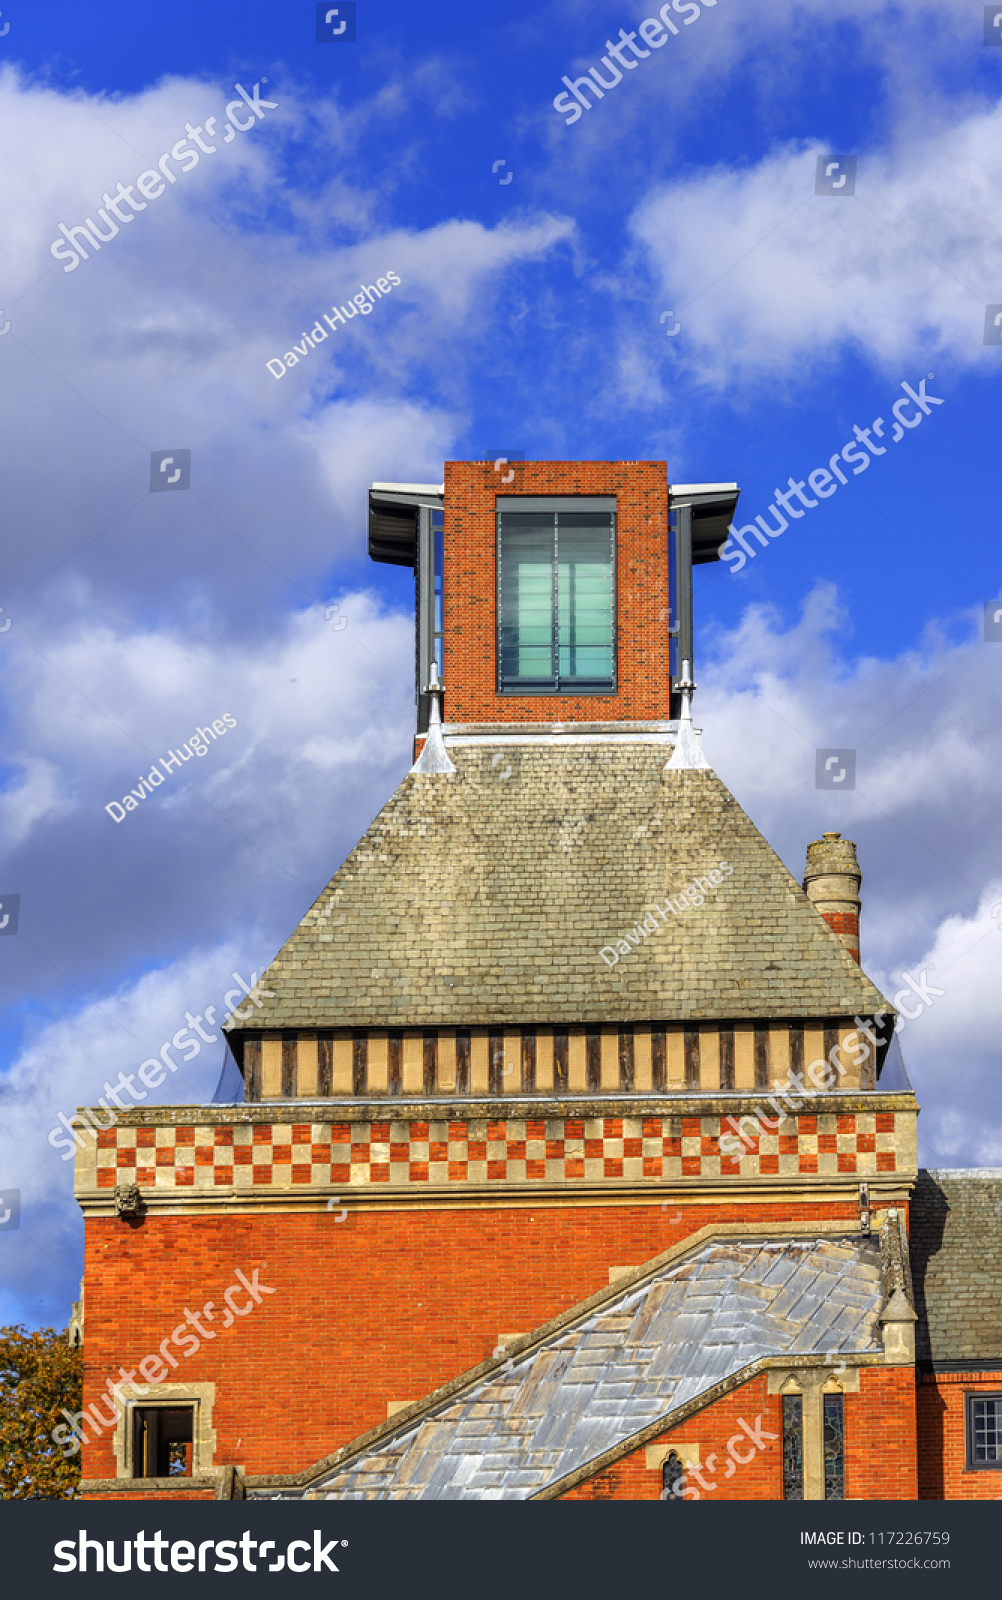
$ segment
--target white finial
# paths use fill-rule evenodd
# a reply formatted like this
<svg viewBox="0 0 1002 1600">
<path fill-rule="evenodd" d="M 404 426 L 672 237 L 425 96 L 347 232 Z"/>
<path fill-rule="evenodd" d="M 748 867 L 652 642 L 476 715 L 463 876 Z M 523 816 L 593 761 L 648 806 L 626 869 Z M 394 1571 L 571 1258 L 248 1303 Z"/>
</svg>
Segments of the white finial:
<svg viewBox="0 0 1002 1600">
<path fill-rule="evenodd" d="M 671 756 L 664 770 L 712 770 L 701 749 L 699 738 L 693 727 L 691 711 L 691 697 L 697 686 L 691 679 L 689 660 L 683 660 L 682 673 L 677 686 L 681 694 L 682 702 L 677 739 Z"/>
<path fill-rule="evenodd" d="M 430 667 L 429 682 L 425 691 L 431 698 L 427 736 L 421 752 L 411 769 L 412 773 L 429 774 L 444 774 L 453 773 L 457 770 L 447 754 L 442 733 L 439 697 L 443 691 L 443 686 L 439 683 L 437 662 L 433 660 Z"/>
</svg>

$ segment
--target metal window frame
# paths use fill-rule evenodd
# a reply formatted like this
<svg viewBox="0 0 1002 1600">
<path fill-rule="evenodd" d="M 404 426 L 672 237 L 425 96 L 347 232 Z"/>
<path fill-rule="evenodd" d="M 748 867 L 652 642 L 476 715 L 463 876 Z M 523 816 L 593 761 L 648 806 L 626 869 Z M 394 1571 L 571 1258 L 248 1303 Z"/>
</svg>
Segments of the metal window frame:
<svg viewBox="0 0 1002 1600">
<path fill-rule="evenodd" d="M 975 1391 L 965 1392 L 965 1465 L 967 1470 L 982 1471 L 995 1471 L 1002 1470 L 1002 1456 L 994 1462 L 974 1461 L 975 1430 L 974 1425 L 974 1406 L 976 1402 L 993 1401 L 1000 1407 L 999 1427 L 1002 1432 L 1002 1391 Z"/>
<path fill-rule="evenodd" d="M 444 633 L 436 630 L 435 605 L 435 585 L 436 573 L 435 550 L 436 540 L 435 517 L 442 518 L 443 512 L 434 506 L 422 504 L 418 508 L 414 568 L 415 574 L 416 648 L 416 698 L 418 710 L 417 732 L 427 732 L 430 709 L 430 697 L 425 691 L 429 682 L 432 662 L 436 660 L 436 643 L 443 640 L 443 656 L 440 680 L 444 680 Z M 441 575 L 443 588 L 443 631 L 444 627 L 444 570 Z"/>
<path fill-rule="evenodd" d="M 581 496 L 496 496 L 495 512 L 495 671 L 496 693 L 503 697 L 584 698 L 607 698 L 618 695 L 618 507 L 616 496 L 589 497 Z M 562 680 L 559 671 L 559 516 L 561 512 L 597 512 L 609 514 L 611 521 L 611 568 L 610 583 L 612 671 L 608 686 L 588 687 L 581 683 Z M 550 513 L 554 517 L 551 568 L 551 663 L 554 667 L 553 686 L 543 686 L 538 679 L 512 685 L 503 681 L 501 647 L 502 605 L 501 516 L 508 513 Z"/>
</svg>

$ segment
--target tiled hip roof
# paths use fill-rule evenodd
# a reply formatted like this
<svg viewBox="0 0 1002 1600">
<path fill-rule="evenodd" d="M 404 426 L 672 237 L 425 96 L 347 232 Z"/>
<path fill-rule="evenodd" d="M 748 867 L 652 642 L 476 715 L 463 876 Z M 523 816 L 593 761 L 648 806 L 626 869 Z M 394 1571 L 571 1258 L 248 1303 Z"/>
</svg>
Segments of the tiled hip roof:
<svg viewBox="0 0 1002 1600">
<path fill-rule="evenodd" d="M 717 776 L 709 771 L 665 772 L 666 746 L 640 742 L 545 744 L 520 746 L 452 745 L 455 774 L 407 776 L 259 981 L 260 1002 L 232 1025 L 232 1031 L 320 1027 L 439 1027 L 706 1019 L 851 1017 L 890 1009 Z"/>
</svg>

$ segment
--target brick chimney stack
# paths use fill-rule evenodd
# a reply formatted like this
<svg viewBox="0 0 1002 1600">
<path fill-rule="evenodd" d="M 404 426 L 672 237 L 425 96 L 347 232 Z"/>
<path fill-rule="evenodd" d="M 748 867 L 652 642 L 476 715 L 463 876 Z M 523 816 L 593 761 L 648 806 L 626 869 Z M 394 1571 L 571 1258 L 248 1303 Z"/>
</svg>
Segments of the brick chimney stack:
<svg viewBox="0 0 1002 1600">
<path fill-rule="evenodd" d="M 859 933 L 860 889 L 861 877 L 854 842 L 842 839 L 840 832 L 825 832 L 820 840 L 808 844 L 803 887 L 807 895 L 856 961 L 860 962 Z"/>
</svg>

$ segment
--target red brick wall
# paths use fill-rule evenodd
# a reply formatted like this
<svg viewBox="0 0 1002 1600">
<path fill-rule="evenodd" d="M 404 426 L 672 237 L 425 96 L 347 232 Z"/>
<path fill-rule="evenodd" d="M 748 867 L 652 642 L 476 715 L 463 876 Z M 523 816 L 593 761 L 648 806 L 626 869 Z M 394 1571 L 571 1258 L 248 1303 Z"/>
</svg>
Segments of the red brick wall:
<svg viewBox="0 0 1002 1600">
<path fill-rule="evenodd" d="M 445 463 L 445 720 L 450 721 L 532 721 L 661 720 L 669 718 L 667 473 L 665 462 L 559 462 L 514 464 L 515 481 L 504 485 L 490 463 L 449 462 Z M 617 499 L 617 543 L 618 693 L 613 696 L 499 696 L 496 691 L 496 547 L 495 502 L 497 495 L 615 495 Z"/>
<path fill-rule="evenodd" d="M 973 1372 L 925 1374 L 917 1390 L 919 1481 L 918 1496 L 923 1499 L 1002 1500 L 1002 1469 L 969 1469 L 966 1465 L 966 1395 L 972 1392 L 1002 1392 L 1002 1373 Z"/>
<path fill-rule="evenodd" d="M 782 1500 L 782 1437 L 780 1396 L 767 1394 L 767 1377 L 763 1373 L 652 1442 L 659 1444 L 699 1443 L 703 1485 L 691 1474 L 688 1481 L 698 1498 L 712 1500 Z M 845 1394 L 846 1499 L 916 1499 L 914 1374 L 911 1368 L 862 1369 L 859 1394 Z M 647 1468 L 645 1446 L 633 1452 L 562 1498 L 658 1500 L 661 1492 L 661 1471 Z"/>
<path fill-rule="evenodd" d="M 297 1212 L 229 1216 L 149 1216 L 139 1228 L 108 1217 L 87 1222 L 85 1402 L 100 1398 L 106 1381 L 155 1351 L 185 1314 L 221 1297 L 238 1267 L 278 1291 L 229 1328 L 181 1361 L 169 1381 L 216 1382 L 216 1464 L 244 1464 L 249 1473 L 299 1470 L 386 1418 L 386 1401 L 417 1399 L 492 1354 L 498 1332 L 528 1332 L 607 1284 L 609 1266 L 639 1265 L 709 1222 L 855 1218 L 855 1205 L 789 1202 L 770 1205 L 506 1207 L 354 1211 L 340 1224 L 333 1213 Z M 113 1477 L 115 1469 L 109 1429 L 83 1452 L 84 1477 Z"/>
</svg>

